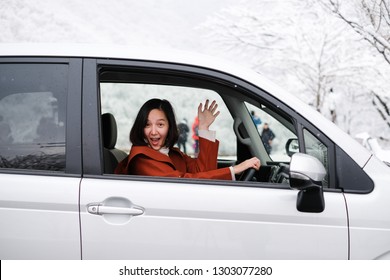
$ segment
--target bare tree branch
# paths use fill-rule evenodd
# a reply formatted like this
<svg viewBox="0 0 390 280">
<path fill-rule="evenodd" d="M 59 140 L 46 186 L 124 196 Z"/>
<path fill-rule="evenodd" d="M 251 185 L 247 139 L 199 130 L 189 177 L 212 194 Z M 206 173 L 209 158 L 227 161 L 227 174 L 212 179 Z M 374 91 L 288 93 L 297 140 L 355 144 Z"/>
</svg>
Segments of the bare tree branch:
<svg viewBox="0 0 390 280">
<path fill-rule="evenodd" d="M 356 9 L 362 13 L 354 19 L 342 11 L 341 2 L 338 0 L 322 0 L 322 3 L 340 18 L 344 21 L 366 40 L 375 47 L 378 52 L 382 55 L 386 62 L 390 64 L 390 0 L 361 0 L 353 2 L 357 5 Z M 349 6 L 352 3 L 348 2 Z"/>
</svg>

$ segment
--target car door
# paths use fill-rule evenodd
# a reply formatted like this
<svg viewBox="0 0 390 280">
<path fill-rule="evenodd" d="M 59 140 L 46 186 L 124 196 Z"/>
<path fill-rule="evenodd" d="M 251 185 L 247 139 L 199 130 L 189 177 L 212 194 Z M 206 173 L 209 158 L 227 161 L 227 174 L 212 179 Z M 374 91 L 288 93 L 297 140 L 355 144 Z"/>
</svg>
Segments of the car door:
<svg viewBox="0 0 390 280">
<path fill-rule="evenodd" d="M 136 113 L 130 104 L 137 104 L 154 95 L 164 99 L 167 86 L 172 101 L 182 104 L 192 103 L 195 113 L 198 104 L 192 101 L 193 97 L 208 98 L 220 97 L 220 105 L 226 105 L 227 110 L 221 109 L 221 115 L 229 115 L 232 126 L 222 118 L 217 130 L 223 133 L 222 141 L 227 145 L 220 147 L 220 152 L 229 150 L 240 151 L 241 144 L 251 141 L 247 146 L 248 153 L 260 153 L 265 160 L 264 148 L 257 148 L 260 137 L 254 125 L 252 131 L 246 121 L 248 136 L 240 135 L 240 125 L 250 118 L 249 111 L 240 108 L 245 108 L 244 100 L 257 105 L 264 101 L 270 106 L 274 105 L 295 121 L 295 135 L 301 139 L 302 131 L 305 123 L 296 113 L 261 90 L 229 75 L 200 68 L 180 65 L 148 62 L 106 61 L 87 59 L 84 66 L 83 111 L 83 145 L 84 173 L 80 193 L 80 211 L 82 234 L 82 259 L 348 259 L 348 234 L 346 208 L 342 193 L 327 186 L 324 192 L 325 209 L 319 212 L 297 211 L 298 191 L 290 189 L 286 183 L 255 180 L 256 182 L 183 179 L 109 174 L 104 172 L 105 158 L 99 119 L 105 107 L 105 102 L 110 102 L 115 110 L 119 130 L 123 123 L 129 129 L 121 134 L 128 135 L 133 119 L 131 113 Z M 236 162 L 243 155 L 221 154 L 227 162 Z M 155 91 L 149 96 L 146 92 L 150 86 Z M 180 104 L 177 111 L 183 113 L 190 109 L 180 110 Z M 243 138 L 241 143 L 235 139 Z M 223 132 L 228 128 L 232 132 Z"/>
<path fill-rule="evenodd" d="M 78 197 L 81 169 L 80 128 L 81 60 L 70 59 L 38 58 L 0 58 L 0 113 L 1 117 L 0 162 L 0 259 L 81 259 L 79 228 Z M 71 108 L 72 114 L 67 113 Z"/>
</svg>

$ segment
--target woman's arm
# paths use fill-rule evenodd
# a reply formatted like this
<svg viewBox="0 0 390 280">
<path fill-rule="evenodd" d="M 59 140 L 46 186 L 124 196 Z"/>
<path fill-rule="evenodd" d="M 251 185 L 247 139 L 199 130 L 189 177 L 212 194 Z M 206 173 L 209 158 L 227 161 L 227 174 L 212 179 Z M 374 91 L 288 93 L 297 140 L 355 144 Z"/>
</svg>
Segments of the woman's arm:
<svg viewBox="0 0 390 280">
<path fill-rule="evenodd" d="M 133 159 L 133 164 L 130 164 L 129 169 L 130 174 L 136 175 L 168 177 L 185 178 L 213 179 L 226 180 L 231 180 L 231 174 L 229 168 L 216 169 L 212 170 L 196 172 L 186 172 L 175 169 L 173 165 L 169 164 L 166 162 L 161 162 L 151 158 L 144 155 L 139 155 Z"/>
</svg>

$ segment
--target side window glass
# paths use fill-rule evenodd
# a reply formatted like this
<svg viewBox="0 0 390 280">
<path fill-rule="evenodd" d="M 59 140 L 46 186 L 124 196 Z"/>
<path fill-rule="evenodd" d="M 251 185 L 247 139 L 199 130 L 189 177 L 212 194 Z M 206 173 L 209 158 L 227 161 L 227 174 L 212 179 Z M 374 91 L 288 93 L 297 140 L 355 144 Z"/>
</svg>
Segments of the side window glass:
<svg viewBox="0 0 390 280">
<path fill-rule="evenodd" d="M 320 161 L 324 166 L 327 171 L 327 175 L 325 177 L 323 181 L 323 186 L 325 187 L 329 187 L 329 169 L 328 150 L 327 146 L 323 143 L 316 137 L 310 132 L 304 128 L 303 133 L 304 131 L 304 137 L 305 149 L 306 153 L 320 160 Z"/>
<path fill-rule="evenodd" d="M 65 171 L 65 115 L 67 91 L 68 71 L 67 65 L 43 64 L 0 64 L 0 168 L 29 169 L 55 171 Z"/>
<path fill-rule="evenodd" d="M 265 107 L 257 107 L 249 103 L 245 103 L 255 125 L 262 140 L 265 149 L 269 156 L 273 161 L 280 162 L 290 162 L 290 157 L 286 151 L 286 145 L 289 139 L 298 139 L 295 133 L 295 129 L 290 121 L 288 121 L 280 116 L 274 112 Z"/>
<path fill-rule="evenodd" d="M 197 130 L 195 118 L 197 115 L 197 109 L 200 102 L 204 102 L 207 99 L 217 101 L 220 114 L 210 128 L 217 131 L 217 139 L 220 139 L 219 152 L 219 159 L 236 160 L 236 139 L 233 130 L 233 120 L 227 108 L 218 93 L 210 89 L 173 85 L 122 82 L 118 83 L 108 82 L 100 82 L 101 100 L 101 110 L 102 114 L 109 113 L 114 116 L 117 124 L 117 134 L 116 149 L 124 150 L 127 154 L 132 146 L 129 140 L 129 133 L 138 112 L 142 105 L 148 100 L 153 98 L 166 99 L 171 103 L 174 109 L 179 130 L 181 130 L 182 136 L 178 138 L 181 143 L 178 147 L 192 157 L 197 157 Z M 184 128 L 188 126 L 188 131 Z"/>
</svg>

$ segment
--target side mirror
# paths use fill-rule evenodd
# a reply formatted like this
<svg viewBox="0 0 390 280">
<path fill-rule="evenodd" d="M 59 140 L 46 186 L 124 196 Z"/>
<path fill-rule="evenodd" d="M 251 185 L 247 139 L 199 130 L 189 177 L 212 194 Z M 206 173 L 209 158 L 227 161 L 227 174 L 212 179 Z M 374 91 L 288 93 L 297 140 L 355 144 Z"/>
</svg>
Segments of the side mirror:
<svg viewBox="0 0 390 280">
<path fill-rule="evenodd" d="M 325 208 L 325 204 L 323 194 L 322 180 L 323 180 L 326 174 L 326 170 L 320 161 L 316 158 L 306 154 L 296 153 L 292 155 L 289 172 L 289 182 L 291 188 L 299 190 L 297 201 L 297 210 L 303 212 L 322 212 Z"/>
<path fill-rule="evenodd" d="M 287 155 L 290 157 L 292 157 L 292 155 L 299 152 L 299 144 L 298 139 L 292 138 L 290 139 L 288 139 L 285 146 Z"/>
</svg>

